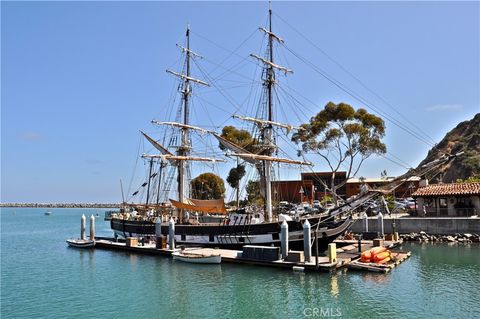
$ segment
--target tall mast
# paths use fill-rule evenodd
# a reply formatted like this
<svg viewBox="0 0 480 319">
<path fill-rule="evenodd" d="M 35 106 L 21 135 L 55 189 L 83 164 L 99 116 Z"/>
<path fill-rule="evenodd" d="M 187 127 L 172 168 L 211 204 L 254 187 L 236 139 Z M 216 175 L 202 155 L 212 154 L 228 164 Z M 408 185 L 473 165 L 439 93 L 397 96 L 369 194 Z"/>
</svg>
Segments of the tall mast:
<svg viewBox="0 0 480 319">
<path fill-rule="evenodd" d="M 266 79 L 267 93 L 267 121 L 273 121 L 273 101 L 272 90 L 274 83 L 273 56 L 273 44 L 272 21 L 272 16 L 271 3 L 269 3 L 269 23 L 268 42 L 269 64 L 267 64 L 267 75 Z M 266 218 L 267 222 L 272 221 L 272 200 L 271 177 L 272 165 L 270 161 L 264 161 L 265 191 L 266 200 L 265 205 Z M 265 127 L 264 134 L 264 143 L 267 152 L 267 156 L 272 156 L 272 125 L 270 124 Z"/>
<path fill-rule="evenodd" d="M 263 140 L 263 154 L 270 158 L 273 152 L 274 146 L 272 136 L 273 125 L 280 126 L 288 129 L 292 126 L 283 125 L 273 121 L 273 87 L 275 83 L 275 69 L 284 72 L 285 74 L 293 72 L 292 71 L 273 62 L 273 41 L 275 40 L 283 44 L 283 40 L 272 32 L 272 13 L 271 4 L 269 1 L 269 29 L 259 28 L 262 31 L 268 36 L 268 48 L 267 57 L 263 58 L 253 54 L 250 55 L 264 64 L 265 71 L 264 76 L 264 86 L 266 89 L 267 100 L 266 107 L 266 115 L 267 119 L 263 121 L 257 119 L 243 118 L 245 120 L 249 120 L 254 122 L 261 126 L 261 136 Z M 271 180 L 272 166 L 271 161 L 267 160 L 263 161 L 261 176 L 265 189 L 265 195 L 266 199 L 265 203 L 266 221 L 272 221 L 272 195 Z"/>
<path fill-rule="evenodd" d="M 272 63 L 268 65 L 268 76 L 267 80 L 268 98 L 268 116 L 267 121 L 273 121 L 273 101 L 272 90 L 274 82 L 273 57 L 273 43 L 272 20 L 272 13 L 271 4 L 269 1 L 269 31 L 268 35 L 269 39 L 269 62 Z M 271 130 L 271 125 L 269 127 Z"/>
<path fill-rule="evenodd" d="M 183 97 L 183 113 L 184 115 L 183 122 L 184 126 L 189 124 L 189 105 L 190 85 L 190 38 L 189 40 L 190 32 L 190 26 L 187 26 L 186 35 L 186 75 L 183 79 L 183 89 L 182 93 Z M 182 204 L 184 202 L 185 188 L 185 179 L 186 161 L 180 160 L 178 164 L 178 186 L 179 200 Z M 181 130 L 181 145 L 177 152 L 179 156 L 188 156 L 189 148 L 189 136 L 187 127 L 183 127 Z M 183 218 L 183 208 L 179 215 L 180 220 L 184 219 Z"/>
<path fill-rule="evenodd" d="M 163 147 L 153 144 L 158 149 L 164 154 L 159 156 L 171 160 L 176 161 L 178 168 L 178 199 L 180 202 L 184 202 L 185 192 L 185 178 L 186 164 L 188 160 L 216 161 L 208 158 L 194 158 L 190 157 L 190 144 L 189 129 L 197 129 L 199 128 L 189 125 L 189 98 L 191 94 L 191 83 L 199 84 L 209 86 L 209 84 L 203 81 L 190 77 L 190 61 L 192 56 L 201 58 L 201 56 L 190 50 L 190 27 L 188 24 L 186 32 L 186 47 L 183 47 L 177 44 L 177 45 L 186 55 L 186 67 L 185 74 L 175 72 L 170 70 L 165 70 L 169 73 L 183 80 L 182 93 L 183 106 L 183 123 L 169 122 L 164 122 L 152 121 L 153 123 L 160 124 L 168 124 L 174 126 L 179 127 L 181 131 L 181 144 L 177 150 L 177 157 L 162 151 Z M 179 212 L 179 218 L 183 220 L 183 208 Z"/>
</svg>

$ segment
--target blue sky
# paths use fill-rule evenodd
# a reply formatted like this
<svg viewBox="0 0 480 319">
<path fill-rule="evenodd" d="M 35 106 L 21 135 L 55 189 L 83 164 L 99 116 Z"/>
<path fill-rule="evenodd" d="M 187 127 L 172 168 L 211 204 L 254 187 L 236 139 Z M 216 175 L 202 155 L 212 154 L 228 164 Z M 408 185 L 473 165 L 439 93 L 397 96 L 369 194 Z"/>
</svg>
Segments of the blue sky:
<svg viewBox="0 0 480 319">
<path fill-rule="evenodd" d="M 262 35 L 256 29 L 266 23 L 268 3 L 262 2 L 1 2 L 1 202 L 115 202 L 120 200 L 119 180 L 129 180 L 139 153 L 140 129 L 154 133 L 150 120 L 164 118 L 175 84 L 175 80 L 164 71 L 168 68 L 178 69 L 180 56 L 175 44 L 182 43 L 186 25 L 192 26 L 192 47 L 206 57 L 198 63 L 213 76 L 222 74 L 225 68 L 233 67 L 236 72 L 215 83 L 227 93 L 219 94 L 210 89 L 196 88 L 202 101 L 193 113 L 192 123 L 216 126 L 231 122 L 228 114 L 250 94 L 247 87 L 232 88 L 230 80 L 253 79 L 256 63 L 247 57 L 251 53 L 261 54 Z M 437 142 L 459 122 L 471 118 L 480 111 L 480 2 L 273 2 L 274 30 L 285 39 L 289 49 L 307 59 L 381 110 L 405 125 L 415 124 L 417 134 Z M 303 106 L 291 112 L 286 108 L 279 113 L 278 120 L 300 123 L 316 113 L 329 101 L 351 103 L 355 108 L 366 106 L 323 78 L 284 48 L 278 55 L 278 61 L 295 70 L 294 74 L 279 80 L 301 94 Z M 424 158 L 431 145 L 423 142 L 386 120 L 387 131 L 385 139 L 391 158 L 415 166 Z M 377 177 L 384 168 L 391 175 L 401 174 L 405 169 L 379 156 L 368 161 L 360 172 L 360 176 Z M 344 69 L 362 81 L 370 91 L 349 75 Z M 324 170 L 326 166 L 318 161 L 315 169 Z M 203 78 L 199 68 L 195 76 Z M 297 178 L 292 172 L 287 178 Z"/>
</svg>

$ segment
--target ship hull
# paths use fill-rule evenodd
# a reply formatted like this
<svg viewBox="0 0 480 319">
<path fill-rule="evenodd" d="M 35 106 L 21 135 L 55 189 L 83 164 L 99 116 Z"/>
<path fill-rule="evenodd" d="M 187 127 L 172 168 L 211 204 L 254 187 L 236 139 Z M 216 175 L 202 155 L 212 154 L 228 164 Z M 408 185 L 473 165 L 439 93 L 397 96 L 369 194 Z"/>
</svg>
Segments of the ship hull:
<svg viewBox="0 0 480 319">
<path fill-rule="evenodd" d="M 216 247 L 230 249 L 240 249 L 245 245 L 269 245 L 280 246 L 280 239 L 281 223 L 269 223 L 238 225 L 183 225 L 179 224 L 175 225 L 175 239 L 176 245 L 211 247 Z M 148 221 L 133 221 L 117 219 L 111 219 L 111 227 L 116 235 L 124 238 L 129 237 L 155 237 L 155 223 Z M 350 218 L 342 221 L 334 223 L 334 222 L 322 223 L 318 230 L 318 243 L 319 251 L 325 250 L 328 245 L 350 228 L 352 221 Z M 303 223 L 300 221 L 289 221 L 289 248 L 295 250 L 303 250 Z M 312 226 L 312 240 L 314 237 L 313 231 L 317 229 L 318 218 L 310 218 L 309 221 Z M 161 225 L 161 234 L 167 236 L 169 232 L 169 225 L 165 223 Z"/>
</svg>

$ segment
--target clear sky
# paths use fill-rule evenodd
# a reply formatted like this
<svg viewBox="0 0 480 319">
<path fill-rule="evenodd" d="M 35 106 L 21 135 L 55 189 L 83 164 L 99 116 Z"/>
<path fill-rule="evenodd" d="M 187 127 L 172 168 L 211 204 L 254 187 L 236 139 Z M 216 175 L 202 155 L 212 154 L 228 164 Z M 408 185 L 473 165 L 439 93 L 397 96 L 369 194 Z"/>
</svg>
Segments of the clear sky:
<svg viewBox="0 0 480 319">
<path fill-rule="evenodd" d="M 163 117 L 175 83 L 164 69 L 178 69 L 179 51 L 174 44 L 182 43 L 186 25 L 192 26 L 192 47 L 206 57 L 198 62 L 206 72 L 220 77 L 217 82 L 227 93 L 213 95 L 211 87 L 199 96 L 204 102 L 194 111 L 192 123 L 219 126 L 227 122 L 231 112 L 247 98 L 249 91 L 221 81 L 231 75 L 223 74 L 228 67 L 248 79 L 253 79 L 256 63 L 247 56 L 251 53 L 261 54 L 262 34 L 255 30 L 266 23 L 268 2 L 11 2 L 1 2 L 1 202 L 120 202 L 119 179 L 129 180 L 139 153 L 139 129 L 155 132 L 150 120 Z M 284 109 L 277 119 L 298 124 L 316 113 L 329 101 L 350 103 L 355 107 L 366 107 L 362 103 L 331 83 L 292 54 L 300 55 L 387 114 L 405 125 L 416 125 L 415 133 L 437 142 L 460 121 L 470 119 L 480 111 L 480 2 L 273 2 L 274 30 L 287 41 L 277 60 L 295 70 L 294 74 L 281 79 L 302 96 L 302 106 L 294 111 Z M 385 140 L 390 154 L 415 167 L 426 155 L 432 144 L 422 142 L 387 120 L 387 134 Z M 391 175 L 401 174 L 405 168 L 380 157 L 369 160 L 358 175 L 377 178 L 384 169 Z M 325 165 L 319 162 L 315 169 L 325 171 Z M 361 80 L 370 90 L 361 85 L 350 74 Z"/>
</svg>

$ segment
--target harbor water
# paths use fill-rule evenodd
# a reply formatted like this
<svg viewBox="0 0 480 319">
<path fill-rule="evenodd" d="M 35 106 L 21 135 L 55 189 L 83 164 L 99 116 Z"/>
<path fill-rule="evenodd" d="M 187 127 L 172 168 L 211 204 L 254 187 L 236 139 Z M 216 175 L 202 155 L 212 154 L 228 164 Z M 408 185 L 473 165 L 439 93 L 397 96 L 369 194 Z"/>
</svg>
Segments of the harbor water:
<svg viewBox="0 0 480 319">
<path fill-rule="evenodd" d="M 103 209 L 71 209 L 1 208 L 1 318 L 259 318 L 304 318 L 327 317 L 362 318 L 476 318 L 480 312 L 480 246 L 476 244 L 404 244 L 401 249 L 412 251 L 412 257 L 388 274 L 342 271 L 335 273 L 299 273 L 287 270 L 231 264 L 213 265 L 186 264 L 161 257 L 100 250 L 80 250 L 67 247 L 65 239 L 79 236 L 81 215 L 99 214 L 96 223 L 97 236 L 111 235 L 108 222 L 103 221 Z M 45 216 L 47 210 L 53 213 Z"/>
</svg>

